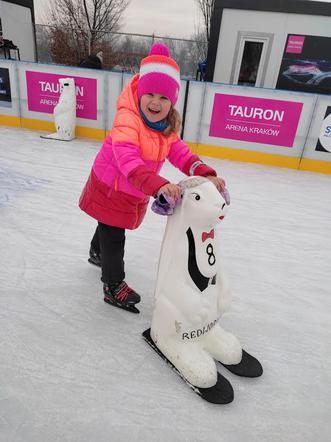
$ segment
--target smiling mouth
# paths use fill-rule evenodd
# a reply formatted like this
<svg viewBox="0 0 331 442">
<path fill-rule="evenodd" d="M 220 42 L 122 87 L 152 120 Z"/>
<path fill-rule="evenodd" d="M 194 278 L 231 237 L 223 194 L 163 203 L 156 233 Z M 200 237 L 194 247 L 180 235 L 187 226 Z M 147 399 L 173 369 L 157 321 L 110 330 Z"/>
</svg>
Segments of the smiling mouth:
<svg viewBox="0 0 331 442">
<path fill-rule="evenodd" d="M 223 220 L 224 218 L 223 214 L 222 216 L 219 217 L 220 220 Z"/>
<path fill-rule="evenodd" d="M 161 111 L 157 110 L 154 110 L 150 108 L 148 108 L 148 110 L 150 113 L 155 115 L 159 113 Z"/>
</svg>

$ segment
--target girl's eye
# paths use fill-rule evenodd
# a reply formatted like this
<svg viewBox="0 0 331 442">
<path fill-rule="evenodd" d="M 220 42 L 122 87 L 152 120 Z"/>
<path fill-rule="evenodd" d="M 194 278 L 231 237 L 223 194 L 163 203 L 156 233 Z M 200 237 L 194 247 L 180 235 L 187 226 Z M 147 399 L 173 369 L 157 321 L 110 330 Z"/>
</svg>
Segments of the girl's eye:
<svg viewBox="0 0 331 442">
<path fill-rule="evenodd" d="M 168 98 L 164 96 L 161 96 L 161 99 L 164 100 L 168 101 Z"/>
</svg>

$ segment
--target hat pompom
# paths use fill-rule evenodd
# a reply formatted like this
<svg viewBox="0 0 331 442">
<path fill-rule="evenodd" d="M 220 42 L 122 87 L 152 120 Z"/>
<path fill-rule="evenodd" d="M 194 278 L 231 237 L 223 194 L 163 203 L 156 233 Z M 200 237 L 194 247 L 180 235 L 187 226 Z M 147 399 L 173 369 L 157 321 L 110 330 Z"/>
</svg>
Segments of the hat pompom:
<svg viewBox="0 0 331 442">
<path fill-rule="evenodd" d="M 165 45 L 161 43 L 156 43 L 152 45 L 149 52 L 149 55 L 162 55 L 168 57 L 170 57 L 170 53 L 168 47 Z"/>
</svg>

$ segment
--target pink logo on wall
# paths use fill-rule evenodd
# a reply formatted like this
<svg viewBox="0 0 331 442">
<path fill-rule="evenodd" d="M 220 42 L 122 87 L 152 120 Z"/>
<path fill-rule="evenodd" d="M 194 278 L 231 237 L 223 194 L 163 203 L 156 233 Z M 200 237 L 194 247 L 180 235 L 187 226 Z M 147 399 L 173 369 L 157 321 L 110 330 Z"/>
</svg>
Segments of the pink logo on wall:
<svg viewBox="0 0 331 442">
<path fill-rule="evenodd" d="M 302 52 L 305 39 L 305 37 L 303 36 L 289 35 L 286 49 L 286 53 L 300 53 Z"/>
<path fill-rule="evenodd" d="M 303 105 L 303 103 L 252 97 L 222 94 L 215 94 L 210 127 L 209 135 L 214 137 L 281 146 L 292 147 L 293 145 Z"/>
<path fill-rule="evenodd" d="M 67 76 L 74 79 L 76 87 L 76 102 L 77 100 L 76 113 L 77 117 L 94 120 L 97 120 L 97 80 L 95 79 L 65 75 L 52 74 L 32 71 L 26 71 L 27 96 L 28 102 L 28 109 L 32 111 L 52 114 L 60 95 L 60 86 L 58 80 L 61 78 L 66 78 Z"/>
</svg>

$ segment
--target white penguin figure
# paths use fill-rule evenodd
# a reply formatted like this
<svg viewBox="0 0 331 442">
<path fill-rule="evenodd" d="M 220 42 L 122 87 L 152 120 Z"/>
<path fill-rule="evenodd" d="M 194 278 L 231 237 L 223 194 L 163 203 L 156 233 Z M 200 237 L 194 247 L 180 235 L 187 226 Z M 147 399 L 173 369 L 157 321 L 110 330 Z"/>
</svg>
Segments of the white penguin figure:
<svg viewBox="0 0 331 442">
<path fill-rule="evenodd" d="M 75 138 L 76 112 L 76 96 L 74 78 L 59 78 L 60 88 L 60 97 L 58 102 L 54 109 L 53 113 L 55 122 L 56 132 L 52 134 L 42 137 L 45 138 L 56 139 L 58 140 L 69 141 Z"/>
<path fill-rule="evenodd" d="M 189 177 L 179 183 L 183 190 L 182 199 L 168 219 L 161 249 L 155 293 L 155 302 L 150 333 L 150 337 L 155 345 L 191 385 L 203 389 L 208 389 L 216 384 L 219 376 L 214 358 L 224 364 L 235 367 L 240 365 L 243 354 L 247 355 L 259 364 L 257 360 L 244 352 L 238 340 L 234 335 L 223 330 L 218 321 L 229 299 L 229 288 L 222 267 L 218 251 L 218 233 L 215 227 L 225 216 L 227 205 L 225 194 L 221 194 L 210 180 L 202 177 Z M 252 374 L 258 377 L 263 372 Z M 242 375 L 252 376 L 248 373 Z"/>
</svg>

